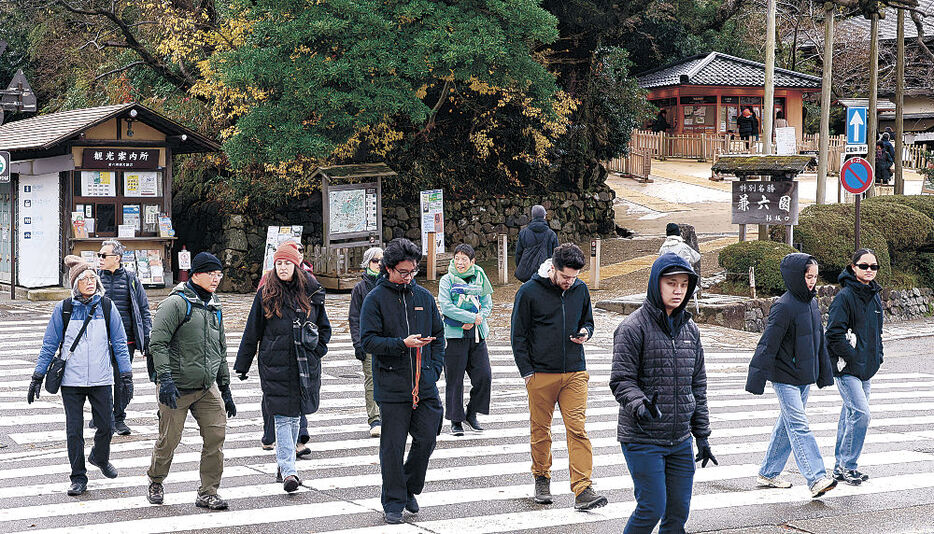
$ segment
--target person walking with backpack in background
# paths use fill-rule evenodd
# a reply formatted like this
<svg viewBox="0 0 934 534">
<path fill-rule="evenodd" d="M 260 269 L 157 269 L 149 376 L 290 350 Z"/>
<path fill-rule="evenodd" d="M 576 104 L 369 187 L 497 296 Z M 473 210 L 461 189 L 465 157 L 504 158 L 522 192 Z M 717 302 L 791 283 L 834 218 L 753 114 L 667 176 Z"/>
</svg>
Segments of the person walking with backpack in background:
<svg viewBox="0 0 934 534">
<path fill-rule="evenodd" d="M 59 377 L 65 417 L 68 456 L 71 466 L 71 484 L 66 493 L 73 497 L 86 492 L 88 480 L 84 456 L 84 402 L 89 401 L 95 426 L 94 444 L 88 457 L 88 462 L 99 468 L 106 478 L 115 478 L 119 474 L 109 460 L 113 430 L 112 415 L 114 406 L 110 390 L 117 375 L 116 388 L 124 402 L 128 403 L 133 396 L 132 370 L 124 330 L 119 311 L 104 294 L 104 289 L 94 268 L 80 257 L 69 255 L 63 260 L 69 269 L 69 279 L 73 296 L 58 303 L 52 312 L 26 398 L 29 404 L 39 397 L 42 383 L 58 350 L 65 361 L 64 370 Z M 117 367 L 117 373 L 111 368 L 114 361 Z"/>
<path fill-rule="evenodd" d="M 97 255 L 99 259 L 99 275 L 106 294 L 117 307 L 126 333 L 128 354 L 132 363 L 135 351 L 139 351 L 146 357 L 149 374 L 153 375 L 151 360 L 148 355 L 148 350 L 151 328 L 151 316 L 147 294 L 135 274 L 127 271 L 120 265 L 125 248 L 118 240 L 111 239 L 103 242 Z M 125 407 L 127 403 L 120 397 L 121 388 L 116 386 L 120 377 L 115 376 L 113 419 L 115 432 L 120 435 L 130 435 L 131 431 L 125 422 Z"/>
<path fill-rule="evenodd" d="M 884 320 L 884 311 L 879 293 L 883 290 L 875 280 L 879 267 L 878 260 L 871 249 L 859 249 L 853 254 L 851 263 L 838 277 L 841 288 L 830 305 L 826 338 L 837 387 L 843 401 L 843 406 L 838 423 L 833 476 L 837 480 L 856 486 L 870 477 L 856 469 L 870 421 L 869 399 L 871 386 L 870 381 L 883 363 L 882 329 Z"/>
<path fill-rule="evenodd" d="M 652 266 L 646 298 L 642 306 L 623 320 L 614 333 L 613 360 L 609 386 L 620 405 L 617 434 L 633 483 L 637 504 L 624 529 L 624 534 L 649 534 L 661 520 L 660 534 L 682 533 L 690 511 L 695 462 L 718 464 L 709 447 L 710 430 L 704 357 L 699 330 L 685 308 L 698 282 L 698 277 L 684 259 L 673 253 L 665 253 Z M 693 455 L 691 440 L 692 433 L 697 443 L 697 456 Z"/>
<path fill-rule="evenodd" d="M 745 390 L 756 395 L 763 394 L 766 381 L 771 381 L 778 400 L 780 412 L 757 478 L 758 485 L 776 488 L 789 488 L 793 485 L 780 477 L 789 455 L 793 453 L 800 473 L 806 478 L 813 498 L 818 498 L 835 487 L 837 480 L 827 476 L 818 444 L 810 429 L 805 410 L 810 386 L 815 383 L 822 388 L 833 384 L 833 375 L 824 337 L 820 310 L 815 300 L 818 271 L 817 261 L 811 255 L 794 253 L 783 257 L 780 268 L 787 290 L 771 307 L 767 323 L 750 364 Z"/>
<path fill-rule="evenodd" d="M 476 264 L 474 248 L 467 244 L 461 244 L 456 247 L 447 273 L 440 279 L 438 300 L 443 318 L 446 346 L 444 362 L 446 385 L 445 417 L 451 421 L 451 433 L 455 436 L 462 436 L 464 432 L 463 424 L 475 432 L 482 432 L 482 428 L 477 419 L 477 413 L 489 414 L 492 374 L 486 342 L 489 331 L 487 320 L 492 310 L 492 297 L 493 287 L 483 269 Z M 471 379 L 470 399 L 465 410 L 463 400 L 465 371 Z"/>
<path fill-rule="evenodd" d="M 535 503 L 550 505 L 553 501 L 550 486 L 552 459 L 551 447 L 552 441 L 551 428 L 555 404 L 559 406 L 566 430 L 571 489 L 575 496 L 575 510 L 588 510 L 606 505 L 608 500 L 595 492 L 592 486 L 593 457 L 592 446 L 586 431 L 586 415 L 589 375 L 587 371 L 583 344 L 593 336 L 594 326 L 590 295 L 586 285 L 578 277 L 585 263 L 583 252 L 575 244 L 565 243 L 556 248 L 551 259 L 542 264 L 537 274 L 521 286 L 515 297 L 511 322 L 511 345 L 518 370 L 526 385 L 530 412 L 530 441 Z"/>
<path fill-rule="evenodd" d="M 301 270 L 302 257 L 294 246 L 280 246 L 274 254 L 274 269 L 263 287 L 257 291 L 246 324 L 234 367 L 241 380 L 246 379 L 259 344 L 258 366 L 265 404 L 275 424 L 277 465 L 277 481 L 282 483 L 285 491 L 291 493 L 297 490 L 301 483 L 296 470 L 296 445 L 298 441 L 300 417 L 317 411 L 320 397 L 321 373 L 320 359 L 326 354 L 331 331 L 324 304 L 324 288 Z M 316 325 L 310 329 L 317 334 L 313 340 L 304 339 L 301 330 L 308 321 Z"/>
<path fill-rule="evenodd" d="M 364 351 L 360 335 L 360 312 L 364 298 L 376 285 L 380 275 L 380 265 L 383 255 L 383 250 L 379 247 L 371 247 L 364 252 L 363 259 L 361 266 L 364 270 L 360 280 L 352 289 L 348 320 L 351 337 L 356 359 L 362 362 L 362 368 L 364 376 L 364 385 L 365 403 L 370 437 L 379 437 L 381 433 L 381 421 L 379 407 L 374 399 L 373 384 L 372 355 Z"/>
<path fill-rule="evenodd" d="M 693 265 L 702 259 L 700 253 L 685 242 L 681 234 L 681 229 L 678 224 L 673 222 L 666 225 L 666 239 L 660 247 L 658 252 L 660 256 L 670 252 L 674 253 L 686 261 L 689 265 Z"/>
<path fill-rule="evenodd" d="M 558 245 L 558 239 L 556 234 L 549 226 L 545 219 L 546 211 L 542 205 L 534 205 L 531 210 L 532 220 L 528 225 L 519 232 L 516 247 L 516 269 L 514 274 L 516 278 L 523 282 L 530 280 L 544 262 L 551 257 L 554 250 Z"/>
<path fill-rule="evenodd" d="M 189 412 L 193 416 L 202 437 L 202 451 L 200 463 L 200 485 L 195 502 L 197 507 L 215 510 L 227 509 L 228 503 L 217 494 L 223 471 L 223 450 L 227 417 L 235 417 L 237 410 L 231 394 L 226 342 L 220 302 L 215 292 L 223 276 L 221 262 L 210 253 L 201 252 L 192 259 L 190 280 L 177 285 L 159 307 L 154 318 L 150 345 L 158 382 L 158 400 L 159 434 L 154 446 L 151 463 L 147 472 L 150 482 L 146 496 L 151 504 L 162 504 L 164 499 L 163 482 L 167 476 Z"/>
<path fill-rule="evenodd" d="M 364 299 L 360 315 L 360 335 L 363 349 L 373 357 L 374 396 L 379 405 L 383 423 L 379 454 L 382 482 L 381 502 L 386 524 L 404 523 L 403 509 L 415 514 L 420 510 L 416 497 L 423 490 L 430 456 L 434 449 L 443 421 L 443 411 L 437 387 L 444 360 L 444 328 L 434 297 L 415 282 L 421 251 L 410 240 L 399 238 L 389 243 L 384 252 L 377 286 Z M 406 439 L 409 434 L 413 437 L 407 458 L 405 457 Z"/>
</svg>

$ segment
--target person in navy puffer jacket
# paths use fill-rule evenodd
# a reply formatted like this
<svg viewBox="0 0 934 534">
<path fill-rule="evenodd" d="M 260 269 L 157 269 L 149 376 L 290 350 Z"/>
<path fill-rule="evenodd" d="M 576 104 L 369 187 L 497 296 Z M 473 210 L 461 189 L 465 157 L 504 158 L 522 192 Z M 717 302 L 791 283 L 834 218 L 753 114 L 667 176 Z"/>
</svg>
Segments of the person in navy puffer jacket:
<svg viewBox="0 0 934 534">
<path fill-rule="evenodd" d="M 65 412 L 68 456 L 71 464 L 71 485 L 67 491 L 68 495 L 75 496 L 85 493 L 88 480 L 85 466 L 83 429 L 84 423 L 83 408 L 86 400 L 90 402 L 96 429 L 93 446 L 87 461 L 100 469 L 106 478 L 114 478 L 119 474 L 109 460 L 111 439 L 113 434 L 111 385 L 115 384 L 111 361 L 116 360 L 119 372 L 121 395 L 128 403 L 133 395 L 133 387 L 131 365 L 127 349 L 126 336 L 118 310 L 106 297 L 99 277 L 93 267 L 79 257 L 69 255 L 64 259 L 69 271 L 73 296 L 56 305 L 47 328 L 27 396 L 27 401 L 31 403 L 38 398 L 43 379 L 55 354 L 60 348 L 66 361 L 61 384 L 61 394 Z M 66 330 L 64 322 L 63 308 L 69 299 L 72 307 Z M 105 316 L 105 309 L 109 311 L 109 317 Z"/>
</svg>

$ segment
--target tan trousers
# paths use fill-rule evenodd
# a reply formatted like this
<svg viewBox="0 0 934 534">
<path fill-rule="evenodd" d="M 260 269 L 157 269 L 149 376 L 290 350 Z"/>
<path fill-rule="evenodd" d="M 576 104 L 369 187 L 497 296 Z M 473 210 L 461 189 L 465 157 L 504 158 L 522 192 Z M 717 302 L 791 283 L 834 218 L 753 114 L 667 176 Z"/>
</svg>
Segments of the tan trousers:
<svg viewBox="0 0 934 534">
<path fill-rule="evenodd" d="M 527 387 L 529 400 L 532 468 L 533 475 L 549 477 L 552 463 L 551 445 L 552 441 L 551 426 L 555 405 L 559 406 L 565 427 L 569 456 L 570 486 L 576 496 L 591 485 L 592 465 L 592 447 L 585 429 L 589 374 L 585 371 L 567 373 L 535 373 L 528 382 Z"/>
<path fill-rule="evenodd" d="M 162 403 L 158 403 L 159 419 L 159 435 L 153 450 L 151 465 L 147 473 L 152 482 L 162 483 L 169 473 L 175 450 L 180 441 L 189 410 L 199 426 L 203 442 L 200 469 L 201 485 L 197 493 L 202 496 L 216 494 L 221 481 L 223 469 L 223 447 L 227 420 L 224 405 L 217 384 L 206 390 L 185 394 L 177 399 L 177 409 L 172 409 Z"/>
</svg>

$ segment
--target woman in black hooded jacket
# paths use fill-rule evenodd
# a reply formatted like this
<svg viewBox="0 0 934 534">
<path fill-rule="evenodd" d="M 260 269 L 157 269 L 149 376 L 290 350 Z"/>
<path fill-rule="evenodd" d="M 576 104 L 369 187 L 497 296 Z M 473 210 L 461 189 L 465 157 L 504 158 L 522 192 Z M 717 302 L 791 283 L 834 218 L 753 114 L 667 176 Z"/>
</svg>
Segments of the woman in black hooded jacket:
<svg viewBox="0 0 934 534">
<path fill-rule="evenodd" d="M 838 280 L 842 288 L 830 306 L 826 338 L 838 390 L 843 400 L 843 406 L 838 425 L 835 458 L 834 479 L 853 485 L 858 485 L 870 477 L 857 470 L 857 463 L 864 442 L 870 419 L 869 402 L 870 380 L 878 370 L 883 360 L 882 331 L 884 316 L 882 304 L 879 294 L 882 289 L 874 280 L 880 266 L 873 251 L 861 249 L 854 253 L 851 264 L 839 275 Z"/>
</svg>

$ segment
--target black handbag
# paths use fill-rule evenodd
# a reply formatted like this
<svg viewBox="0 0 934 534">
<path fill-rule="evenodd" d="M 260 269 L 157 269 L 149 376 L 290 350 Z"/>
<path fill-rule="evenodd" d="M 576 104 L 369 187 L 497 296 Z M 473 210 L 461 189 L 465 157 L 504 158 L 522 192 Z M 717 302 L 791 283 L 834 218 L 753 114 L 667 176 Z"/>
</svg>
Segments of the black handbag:
<svg viewBox="0 0 934 534">
<path fill-rule="evenodd" d="M 319 341 L 319 332 L 317 324 L 312 321 L 307 319 L 303 321 L 298 317 L 294 322 L 299 323 L 300 341 L 303 347 L 309 351 L 315 351 Z"/>
<path fill-rule="evenodd" d="M 63 355 L 62 345 L 60 345 L 60 351 L 52 360 L 46 373 L 45 388 L 48 393 L 53 394 L 58 393 L 62 382 L 65 366 L 67 359 Z M 68 356 L 70 357 L 76 349 L 96 309 L 98 303 L 95 303 L 90 309 L 81 327 L 70 348 Z M 64 341 L 65 330 L 63 331 L 62 336 Z"/>
</svg>

